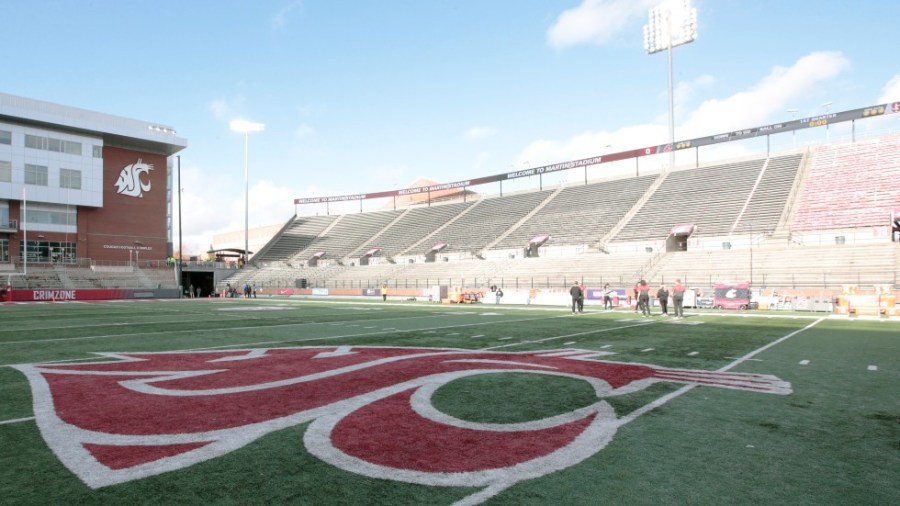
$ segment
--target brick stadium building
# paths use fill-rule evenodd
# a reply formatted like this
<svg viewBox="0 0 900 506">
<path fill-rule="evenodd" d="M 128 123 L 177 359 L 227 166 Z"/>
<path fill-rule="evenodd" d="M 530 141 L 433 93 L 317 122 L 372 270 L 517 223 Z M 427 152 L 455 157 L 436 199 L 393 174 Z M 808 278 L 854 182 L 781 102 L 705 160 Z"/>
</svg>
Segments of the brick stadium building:
<svg viewBox="0 0 900 506">
<path fill-rule="evenodd" d="M 38 264 L 60 263 L 68 265 L 89 261 L 96 265 L 129 265 L 135 261 L 165 261 L 172 253 L 172 157 L 187 146 L 187 141 L 177 136 L 174 129 L 167 126 L 0 93 L 0 264 L 11 270 L 27 255 L 27 262 Z"/>
</svg>

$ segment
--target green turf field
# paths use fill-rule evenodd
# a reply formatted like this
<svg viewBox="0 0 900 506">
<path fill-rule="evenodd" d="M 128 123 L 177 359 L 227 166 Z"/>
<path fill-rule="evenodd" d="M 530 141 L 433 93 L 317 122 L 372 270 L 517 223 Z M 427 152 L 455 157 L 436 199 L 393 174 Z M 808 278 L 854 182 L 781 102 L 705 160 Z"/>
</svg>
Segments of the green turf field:
<svg viewBox="0 0 900 506">
<path fill-rule="evenodd" d="M 203 300 L 3 305 L 0 317 L 0 504 L 353 504 L 621 505 L 698 504 L 884 505 L 900 503 L 900 321 L 834 319 L 821 314 L 745 313 L 690 313 L 683 321 L 591 309 L 576 317 L 563 308 L 355 301 L 354 300 Z"/>
</svg>

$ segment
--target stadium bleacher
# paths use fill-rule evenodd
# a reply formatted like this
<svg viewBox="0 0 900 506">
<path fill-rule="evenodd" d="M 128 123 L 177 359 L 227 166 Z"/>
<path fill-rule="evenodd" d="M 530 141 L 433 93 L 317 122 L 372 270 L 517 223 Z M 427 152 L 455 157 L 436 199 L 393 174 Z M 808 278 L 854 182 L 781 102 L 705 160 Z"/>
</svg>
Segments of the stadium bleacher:
<svg viewBox="0 0 900 506">
<path fill-rule="evenodd" d="M 561 286 L 576 278 L 594 286 L 607 282 L 629 287 L 640 276 L 659 284 L 680 277 L 705 286 L 723 280 L 753 280 L 756 287 L 838 287 L 844 284 L 898 283 L 898 247 L 887 236 L 876 244 L 828 244 L 828 229 L 839 226 L 871 234 L 866 227 L 887 226 L 888 209 L 900 201 L 900 192 L 889 184 L 900 159 L 900 135 L 693 168 L 679 168 L 667 173 L 620 178 L 417 208 L 318 218 L 319 234 L 298 250 L 266 248 L 268 260 L 278 251 L 281 262 L 233 274 L 232 283 L 256 282 L 263 286 L 293 286 L 296 279 L 305 278 L 311 286 L 352 287 L 378 286 L 389 279 L 393 286 L 423 286 L 436 283 L 482 287 L 497 284 L 516 286 Z M 674 224 L 695 224 L 694 249 L 668 253 L 661 247 Z M 328 258 L 345 260 L 326 262 L 323 267 L 302 268 L 287 261 L 311 255 L 314 250 L 328 250 Z M 552 237 L 536 259 L 506 252 L 523 250 L 531 239 L 544 233 Z M 790 239 L 791 231 L 824 231 L 827 238 L 806 246 Z M 353 261 L 366 250 L 378 247 L 380 259 L 362 267 Z M 434 262 L 425 262 L 425 253 L 437 243 L 447 243 Z M 283 247 L 292 227 L 271 242 Z M 604 246 L 609 244 L 614 254 L 606 254 Z M 830 209 L 823 220 L 822 207 Z M 491 249 L 505 254 L 490 255 Z"/>
</svg>

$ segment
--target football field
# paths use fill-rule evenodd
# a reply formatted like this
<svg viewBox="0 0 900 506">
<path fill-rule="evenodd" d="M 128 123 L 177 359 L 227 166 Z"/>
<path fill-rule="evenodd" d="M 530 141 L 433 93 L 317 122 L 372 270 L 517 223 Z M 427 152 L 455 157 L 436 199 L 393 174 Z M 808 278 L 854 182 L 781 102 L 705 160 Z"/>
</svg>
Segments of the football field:
<svg viewBox="0 0 900 506">
<path fill-rule="evenodd" d="M 900 496 L 900 321 L 835 318 L 822 313 L 688 312 L 686 319 L 642 318 L 630 310 L 602 311 L 591 307 L 578 316 L 561 307 L 432 304 L 421 302 L 268 298 L 2 305 L 0 317 L 0 502 L 5 505 L 92 504 L 516 505 L 531 504 L 599 505 L 719 504 L 798 505 L 899 504 Z"/>
</svg>

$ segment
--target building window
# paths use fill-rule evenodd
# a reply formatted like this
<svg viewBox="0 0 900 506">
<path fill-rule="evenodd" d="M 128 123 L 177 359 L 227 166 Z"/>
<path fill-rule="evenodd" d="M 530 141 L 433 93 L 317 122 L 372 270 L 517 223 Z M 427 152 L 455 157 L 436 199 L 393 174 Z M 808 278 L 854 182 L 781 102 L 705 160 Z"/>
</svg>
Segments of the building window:
<svg viewBox="0 0 900 506">
<path fill-rule="evenodd" d="M 29 206 L 26 216 L 28 226 L 43 225 L 57 225 L 76 226 L 77 222 L 77 207 L 60 206 L 59 209 L 35 209 Z"/>
<path fill-rule="evenodd" d="M 27 256 L 29 262 L 75 263 L 77 259 L 77 251 L 75 242 L 52 241 L 39 240 L 35 241 L 29 240 L 19 242 L 19 255 L 23 257 Z"/>
<path fill-rule="evenodd" d="M 77 189 L 81 190 L 81 171 L 62 168 L 60 170 L 60 179 L 59 184 L 60 188 Z"/>
<path fill-rule="evenodd" d="M 92 146 L 93 154 L 93 158 L 95 158 L 102 159 L 103 157 L 103 147 L 101 146 L 94 145 Z"/>
<path fill-rule="evenodd" d="M 25 137 L 25 147 L 30 148 L 76 155 L 82 155 L 82 147 L 81 143 L 77 142 L 26 134 Z"/>
<path fill-rule="evenodd" d="M 0 262 L 10 262 L 9 253 L 9 239 L 0 239 Z"/>
<path fill-rule="evenodd" d="M 1 130 L 0 131 L 0 144 L 11 145 L 12 135 L 11 131 Z"/>
<path fill-rule="evenodd" d="M 24 178 L 24 183 L 27 184 L 39 186 L 48 186 L 48 167 L 44 166 L 29 164 L 25 164 Z"/>
<path fill-rule="evenodd" d="M 0 160 L 0 182 L 12 183 L 12 175 L 11 162 L 9 161 Z"/>
</svg>

